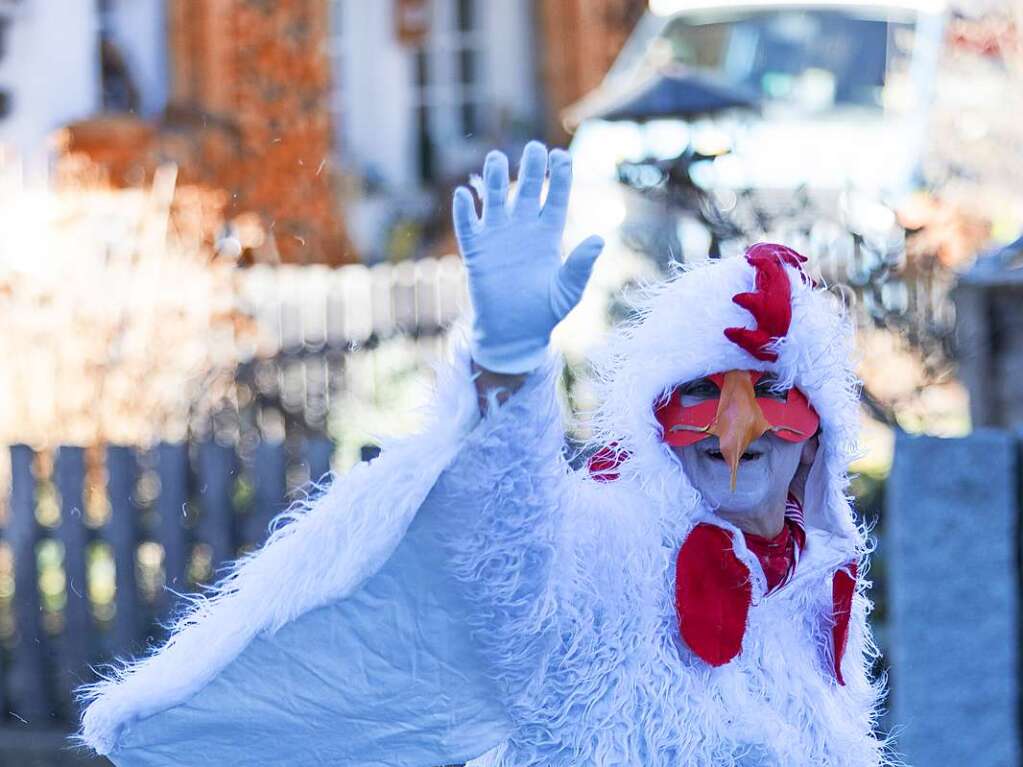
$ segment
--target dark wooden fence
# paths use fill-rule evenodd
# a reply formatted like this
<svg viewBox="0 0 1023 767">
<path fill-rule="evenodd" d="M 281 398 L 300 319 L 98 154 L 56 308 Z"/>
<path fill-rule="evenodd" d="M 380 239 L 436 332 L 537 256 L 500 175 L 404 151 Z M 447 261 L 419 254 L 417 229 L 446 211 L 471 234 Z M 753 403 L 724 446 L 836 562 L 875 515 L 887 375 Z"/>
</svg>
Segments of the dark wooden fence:
<svg viewBox="0 0 1023 767">
<path fill-rule="evenodd" d="M 296 467 L 304 477 L 320 478 L 329 470 L 332 445 L 326 438 L 310 438 L 292 455 L 284 442 L 259 444 L 249 456 L 240 455 L 236 447 L 213 442 L 162 444 L 146 451 L 118 445 L 93 450 L 66 446 L 47 454 L 38 454 L 25 446 L 10 447 L 11 491 L 4 537 L 6 545 L 0 611 L 4 642 L 2 704 L 15 720 L 30 723 L 69 722 L 73 714 L 72 690 L 93 677 L 88 666 L 100 659 L 139 653 L 162 633 L 157 623 L 167 618 L 176 592 L 190 592 L 213 577 L 219 566 L 263 542 L 270 520 L 286 506 L 288 472 Z M 86 503 L 86 490 L 99 475 L 102 498 Z"/>
</svg>

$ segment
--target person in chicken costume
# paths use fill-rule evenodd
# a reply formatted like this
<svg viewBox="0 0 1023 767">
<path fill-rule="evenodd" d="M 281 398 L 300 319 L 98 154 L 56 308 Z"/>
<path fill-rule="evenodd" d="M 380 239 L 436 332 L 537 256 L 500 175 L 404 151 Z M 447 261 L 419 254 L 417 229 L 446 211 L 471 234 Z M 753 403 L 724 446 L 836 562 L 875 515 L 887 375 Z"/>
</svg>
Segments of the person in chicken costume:
<svg viewBox="0 0 1023 767">
<path fill-rule="evenodd" d="M 212 594 L 194 600 L 162 647 L 87 689 L 81 741 L 119 765 L 366 765 L 420 767 L 466 762 L 483 767 L 607 765 L 789 767 L 862 767 L 897 763 L 887 740 L 874 730 L 884 685 L 869 672 L 878 654 L 870 635 L 863 571 L 869 544 L 845 494 L 847 465 L 857 446 L 857 383 L 851 367 L 851 329 L 832 299 L 802 272 L 802 257 L 782 245 L 754 245 L 745 255 L 682 271 L 647 292 L 634 319 L 617 329 L 594 367 L 602 401 L 592 416 L 594 454 L 585 470 L 572 471 L 554 384 L 561 365 L 547 347 L 551 331 L 578 301 L 603 243 L 590 237 L 562 261 L 560 247 L 571 183 L 570 155 L 532 142 L 525 148 L 513 201 L 506 157 L 493 151 L 484 164 L 481 218 L 467 188 L 454 194 L 454 220 L 474 309 L 470 336 L 439 371 L 432 417 L 421 434 L 386 445 L 379 457 L 334 480 L 322 495 L 288 510 L 263 549 L 241 560 Z"/>
</svg>

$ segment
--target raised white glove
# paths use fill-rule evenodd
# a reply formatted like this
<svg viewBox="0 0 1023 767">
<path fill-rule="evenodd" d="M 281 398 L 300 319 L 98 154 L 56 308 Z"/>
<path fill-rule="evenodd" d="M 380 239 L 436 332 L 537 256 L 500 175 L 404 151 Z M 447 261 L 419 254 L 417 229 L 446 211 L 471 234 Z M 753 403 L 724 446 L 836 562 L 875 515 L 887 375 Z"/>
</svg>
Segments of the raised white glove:
<svg viewBox="0 0 1023 767">
<path fill-rule="evenodd" d="M 557 148 L 550 153 L 550 185 L 542 211 L 540 197 L 548 165 L 548 152 L 541 143 L 533 141 L 526 145 L 521 160 L 517 193 L 509 213 L 506 204 L 509 184 L 508 161 L 504 154 L 494 150 L 486 156 L 483 173 L 484 187 L 482 221 L 478 220 L 471 192 L 463 186 L 456 190 L 453 201 L 454 229 L 467 270 L 469 291 L 474 313 L 471 351 L 474 360 L 483 367 L 497 373 L 522 374 L 537 368 L 543 360 L 552 330 L 579 301 L 604 242 L 599 236 L 591 236 L 578 245 L 562 264 L 560 253 L 572 178 L 571 155 Z"/>
</svg>

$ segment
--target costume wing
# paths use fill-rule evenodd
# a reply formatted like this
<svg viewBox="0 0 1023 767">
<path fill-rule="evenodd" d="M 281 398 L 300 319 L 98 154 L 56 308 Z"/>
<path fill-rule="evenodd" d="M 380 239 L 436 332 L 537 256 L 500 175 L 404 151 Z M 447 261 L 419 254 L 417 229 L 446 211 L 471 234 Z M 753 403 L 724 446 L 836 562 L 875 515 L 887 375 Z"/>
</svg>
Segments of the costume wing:
<svg viewBox="0 0 1023 767">
<path fill-rule="evenodd" d="M 370 464 L 361 464 L 276 532 L 262 550 L 240 562 L 211 598 L 198 601 L 159 651 L 87 690 L 81 741 L 122 767 L 169 767 L 173 765 L 368 765 L 374 767 L 432 767 L 473 759 L 506 739 L 511 726 L 466 625 L 467 603 L 462 586 L 446 568 L 443 540 L 459 515 L 430 500 L 430 490 L 472 426 L 476 405 L 471 386 L 459 381 L 439 403 L 440 418 L 423 435 L 391 447 Z"/>
</svg>

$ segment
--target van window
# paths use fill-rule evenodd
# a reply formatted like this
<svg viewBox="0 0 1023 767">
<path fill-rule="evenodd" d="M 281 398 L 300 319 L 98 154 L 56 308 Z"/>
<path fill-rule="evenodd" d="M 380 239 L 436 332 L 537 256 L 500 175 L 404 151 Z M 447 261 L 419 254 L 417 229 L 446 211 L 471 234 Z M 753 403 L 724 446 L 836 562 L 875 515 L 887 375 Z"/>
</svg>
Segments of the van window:
<svg viewBox="0 0 1023 767">
<path fill-rule="evenodd" d="M 912 21 L 869 18 L 845 11 L 793 9 L 750 12 L 725 19 L 683 15 L 669 22 L 656 45 L 657 55 L 685 65 L 717 71 L 731 82 L 753 89 L 768 101 L 780 101 L 811 110 L 824 110 L 840 105 L 882 107 L 885 82 L 891 69 L 908 67 L 913 31 Z"/>
</svg>

